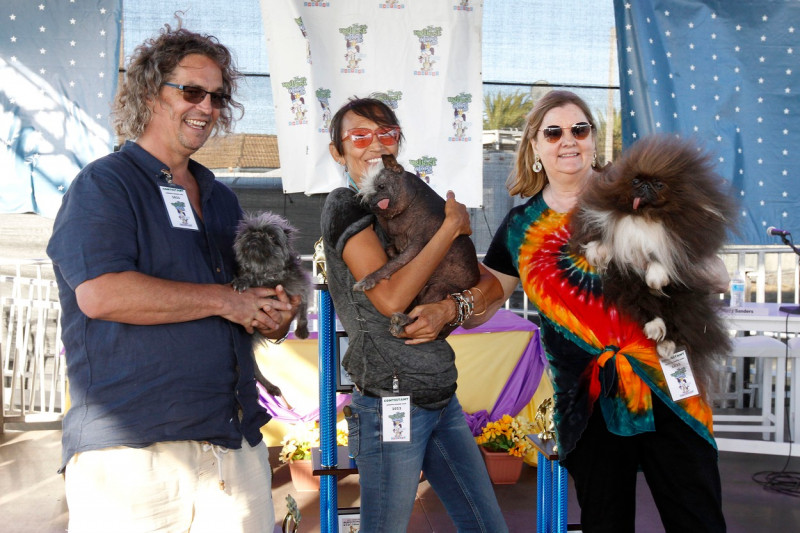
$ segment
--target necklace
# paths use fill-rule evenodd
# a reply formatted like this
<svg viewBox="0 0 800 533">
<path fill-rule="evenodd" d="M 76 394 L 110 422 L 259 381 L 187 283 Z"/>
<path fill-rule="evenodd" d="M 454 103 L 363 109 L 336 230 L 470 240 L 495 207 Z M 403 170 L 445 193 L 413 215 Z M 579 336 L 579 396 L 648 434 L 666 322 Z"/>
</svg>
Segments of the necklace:
<svg viewBox="0 0 800 533">
<path fill-rule="evenodd" d="M 356 183 L 351 176 L 350 177 L 349 171 L 345 171 L 345 174 L 347 178 L 348 182 L 348 186 L 357 193 L 360 192 L 358 185 Z"/>
</svg>

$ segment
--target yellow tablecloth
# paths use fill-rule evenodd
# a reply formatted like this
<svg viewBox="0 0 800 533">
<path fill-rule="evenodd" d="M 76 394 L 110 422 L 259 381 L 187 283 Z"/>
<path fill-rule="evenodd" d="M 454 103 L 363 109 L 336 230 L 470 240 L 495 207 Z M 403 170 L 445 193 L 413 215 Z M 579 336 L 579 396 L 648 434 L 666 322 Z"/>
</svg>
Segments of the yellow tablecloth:
<svg viewBox="0 0 800 533">
<path fill-rule="evenodd" d="M 448 339 L 456 354 L 456 365 L 458 372 L 458 384 L 457 395 L 464 410 L 471 413 L 481 410 L 491 410 L 524 350 L 532 342 L 539 342 L 538 329 L 529 330 L 531 324 L 524 324 L 525 328 L 511 331 L 472 332 L 458 328 Z M 291 338 L 279 345 L 267 344 L 256 351 L 256 360 L 265 375 L 275 384 L 280 387 L 287 402 L 300 413 L 305 413 L 319 405 L 318 344 L 316 339 L 299 340 Z M 278 446 L 283 437 L 290 429 L 290 424 L 274 419 L 261 428 L 268 446 Z M 543 399 L 552 396 L 553 389 L 545 373 L 533 398 L 520 414 L 533 420 L 536 408 Z"/>
</svg>

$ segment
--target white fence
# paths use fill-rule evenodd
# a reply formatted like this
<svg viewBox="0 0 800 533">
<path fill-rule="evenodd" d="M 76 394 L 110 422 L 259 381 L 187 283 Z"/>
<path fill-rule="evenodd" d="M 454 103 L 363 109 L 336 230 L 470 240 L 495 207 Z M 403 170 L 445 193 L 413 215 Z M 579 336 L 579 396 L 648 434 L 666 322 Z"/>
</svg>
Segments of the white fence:
<svg viewBox="0 0 800 533">
<path fill-rule="evenodd" d="M 4 423 L 13 422 L 33 423 L 60 420 L 66 407 L 66 382 L 64 356 L 60 335 L 60 307 L 51 264 L 47 261 L 26 261 L 6 260 L 0 262 L 0 353 L 2 357 L 2 372 L 0 433 Z M 748 281 L 747 300 L 757 302 L 800 303 L 800 270 L 797 257 L 790 248 L 779 246 L 732 246 L 724 249 L 721 255 L 730 273 L 744 272 Z M 518 291 L 506 304 L 507 308 L 526 318 L 533 318 L 536 314 L 522 291 Z M 311 256 L 304 256 L 303 260 L 314 270 Z"/>
</svg>

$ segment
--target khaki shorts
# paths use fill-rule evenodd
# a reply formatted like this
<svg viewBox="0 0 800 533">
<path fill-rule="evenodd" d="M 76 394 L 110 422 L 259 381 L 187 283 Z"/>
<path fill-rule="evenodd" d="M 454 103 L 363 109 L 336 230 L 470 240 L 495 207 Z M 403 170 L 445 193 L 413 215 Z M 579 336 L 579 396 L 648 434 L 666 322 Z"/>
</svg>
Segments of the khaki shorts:
<svg viewBox="0 0 800 533">
<path fill-rule="evenodd" d="M 260 533 L 274 530 L 274 513 L 271 491 L 272 477 L 266 445 L 262 442 L 253 448 L 243 440 L 241 449 L 234 450 L 195 441 L 178 441 L 157 443 L 145 448 L 115 447 L 75 454 L 68 463 L 65 474 L 66 495 L 69 511 L 69 533 L 143 532 Z"/>
</svg>

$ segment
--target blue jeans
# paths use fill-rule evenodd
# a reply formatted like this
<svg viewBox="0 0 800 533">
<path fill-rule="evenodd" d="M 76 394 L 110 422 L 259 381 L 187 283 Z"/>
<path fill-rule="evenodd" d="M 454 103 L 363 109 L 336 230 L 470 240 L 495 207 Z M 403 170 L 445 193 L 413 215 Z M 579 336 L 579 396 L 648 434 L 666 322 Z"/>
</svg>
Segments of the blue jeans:
<svg viewBox="0 0 800 533">
<path fill-rule="evenodd" d="M 354 389 L 350 406 L 352 415 L 347 418 L 349 433 L 349 448 L 359 470 L 361 494 L 361 530 L 367 532 L 406 532 L 412 511 L 422 470 L 460 532 L 475 531 L 495 533 L 508 531 L 479 450 L 468 427 L 459 402 L 454 394 L 446 407 L 438 410 L 430 410 L 412 406 L 411 421 L 411 442 L 381 442 L 381 398 L 364 396 Z"/>
</svg>

